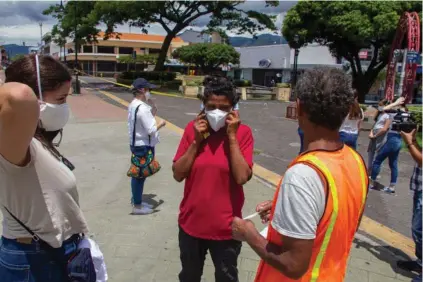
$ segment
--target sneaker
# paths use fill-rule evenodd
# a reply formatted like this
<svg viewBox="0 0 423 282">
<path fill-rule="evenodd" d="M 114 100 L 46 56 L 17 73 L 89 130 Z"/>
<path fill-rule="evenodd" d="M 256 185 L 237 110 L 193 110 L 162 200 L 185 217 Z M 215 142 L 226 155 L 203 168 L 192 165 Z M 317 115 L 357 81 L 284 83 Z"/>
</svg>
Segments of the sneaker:
<svg viewBox="0 0 423 282">
<path fill-rule="evenodd" d="M 142 206 L 150 209 L 154 209 L 155 206 L 147 203 L 146 202 L 142 202 Z"/>
<path fill-rule="evenodd" d="M 422 266 L 417 263 L 417 261 L 408 261 L 400 260 L 402 261 L 397 261 L 397 266 L 402 269 L 410 272 L 414 272 L 421 273 L 422 271 Z"/>
<path fill-rule="evenodd" d="M 145 215 L 153 213 L 153 210 L 152 209 L 145 206 L 142 206 L 142 209 L 133 207 L 132 214 L 137 215 Z"/>
<path fill-rule="evenodd" d="M 389 187 L 384 187 L 382 191 L 389 194 L 395 194 L 395 188 Z"/>
</svg>

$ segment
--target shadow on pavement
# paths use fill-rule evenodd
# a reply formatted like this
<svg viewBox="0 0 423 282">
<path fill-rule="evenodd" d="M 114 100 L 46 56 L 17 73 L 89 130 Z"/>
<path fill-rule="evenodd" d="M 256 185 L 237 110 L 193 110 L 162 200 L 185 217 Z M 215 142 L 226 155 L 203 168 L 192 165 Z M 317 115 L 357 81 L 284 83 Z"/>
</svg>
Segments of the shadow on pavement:
<svg viewBox="0 0 423 282">
<path fill-rule="evenodd" d="M 401 250 L 391 246 L 385 245 L 374 245 L 359 239 L 355 237 L 354 242 L 356 244 L 355 248 L 364 248 L 373 255 L 375 256 L 378 261 L 389 263 L 394 272 L 403 276 L 410 278 L 414 278 L 417 274 L 403 270 L 397 267 L 397 260 L 413 260 Z"/>
</svg>

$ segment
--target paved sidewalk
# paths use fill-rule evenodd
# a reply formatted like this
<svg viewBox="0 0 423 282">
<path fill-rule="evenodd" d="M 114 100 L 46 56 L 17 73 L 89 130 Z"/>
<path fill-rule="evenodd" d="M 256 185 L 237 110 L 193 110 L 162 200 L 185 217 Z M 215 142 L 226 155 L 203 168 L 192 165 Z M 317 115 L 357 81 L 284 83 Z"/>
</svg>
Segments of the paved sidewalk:
<svg viewBox="0 0 423 282">
<path fill-rule="evenodd" d="M 71 121 L 64 131 L 64 136 L 60 150 L 76 165 L 75 174 L 77 179 L 81 205 L 87 218 L 92 235 L 100 245 L 106 257 L 110 281 L 125 282 L 143 281 L 148 282 L 178 281 L 177 276 L 180 269 L 177 235 L 178 230 L 177 223 L 178 208 L 183 192 L 183 183 L 178 183 L 172 179 L 171 165 L 173 157 L 181 136 L 165 127 L 161 132 L 161 142 L 156 149 L 156 155 L 162 166 L 160 173 L 146 181 L 144 196 L 148 203 L 154 204 L 162 202 L 157 213 L 146 216 L 132 216 L 130 201 L 130 182 L 126 174 L 129 163 L 129 154 L 126 119 L 126 112 L 90 94 L 80 96 L 69 97 L 72 113 Z M 410 274 L 399 271 L 395 266 L 395 262 L 399 257 L 400 251 L 387 246 L 364 234 L 357 234 L 350 259 L 346 281 L 374 282 L 411 281 Z M 245 187 L 245 197 L 244 216 L 253 213 L 257 203 L 272 198 L 274 190 L 254 178 Z M 239 260 L 240 282 L 253 281 L 259 258 L 248 246 L 244 244 Z M 212 261 L 208 257 L 202 281 L 214 281 Z M 260 230 L 264 227 L 256 220 L 256 225 Z"/>
</svg>

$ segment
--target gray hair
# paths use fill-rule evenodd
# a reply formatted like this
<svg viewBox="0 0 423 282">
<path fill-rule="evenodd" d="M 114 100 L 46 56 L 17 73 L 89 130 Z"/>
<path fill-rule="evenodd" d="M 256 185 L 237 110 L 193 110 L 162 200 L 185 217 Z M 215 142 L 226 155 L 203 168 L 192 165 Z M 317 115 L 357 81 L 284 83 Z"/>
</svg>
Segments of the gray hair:
<svg viewBox="0 0 423 282">
<path fill-rule="evenodd" d="M 315 124 L 333 130 L 337 130 L 342 124 L 349 111 L 351 106 L 354 101 L 354 93 L 352 87 L 351 77 L 340 69 L 324 67 L 319 67 L 310 70 L 306 70 L 299 80 L 295 88 L 295 92 L 300 102 L 310 121 Z"/>
</svg>

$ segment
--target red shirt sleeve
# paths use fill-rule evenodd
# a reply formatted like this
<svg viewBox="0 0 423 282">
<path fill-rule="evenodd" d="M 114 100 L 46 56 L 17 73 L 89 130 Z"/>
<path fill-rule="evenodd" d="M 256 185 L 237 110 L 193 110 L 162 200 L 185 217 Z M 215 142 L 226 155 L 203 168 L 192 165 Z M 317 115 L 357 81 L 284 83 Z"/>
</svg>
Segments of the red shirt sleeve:
<svg viewBox="0 0 423 282">
<path fill-rule="evenodd" d="M 254 139 L 250 127 L 243 125 L 243 130 L 239 133 L 243 133 L 240 137 L 239 142 L 240 150 L 244 157 L 250 168 L 252 168 L 253 164 L 253 157 L 254 143 Z"/>
<path fill-rule="evenodd" d="M 174 157 L 173 162 L 175 162 L 181 158 L 185 153 L 187 151 L 193 140 L 193 128 L 194 124 L 192 120 L 191 123 L 190 121 L 186 127 L 185 127 L 183 135 L 179 144 L 178 148 Z"/>
</svg>

